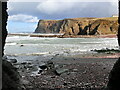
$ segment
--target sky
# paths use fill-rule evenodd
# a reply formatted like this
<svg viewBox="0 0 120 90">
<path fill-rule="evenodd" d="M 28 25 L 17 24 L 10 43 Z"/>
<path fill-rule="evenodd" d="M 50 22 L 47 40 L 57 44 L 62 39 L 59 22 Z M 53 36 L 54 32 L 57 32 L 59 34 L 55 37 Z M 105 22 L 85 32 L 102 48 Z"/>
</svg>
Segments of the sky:
<svg viewBox="0 0 120 90">
<path fill-rule="evenodd" d="M 8 22 L 8 26 L 7 24 L 8 31 L 9 33 L 30 32 L 34 32 L 37 26 L 39 20 L 42 19 L 61 19 L 70 18 L 87 17 L 110 17 L 114 14 L 118 14 L 118 1 L 116 0 L 83 0 L 85 1 L 79 0 L 28 0 L 30 1 L 24 0 L 9 0 L 8 3 L 8 15 L 9 13 Z"/>
</svg>

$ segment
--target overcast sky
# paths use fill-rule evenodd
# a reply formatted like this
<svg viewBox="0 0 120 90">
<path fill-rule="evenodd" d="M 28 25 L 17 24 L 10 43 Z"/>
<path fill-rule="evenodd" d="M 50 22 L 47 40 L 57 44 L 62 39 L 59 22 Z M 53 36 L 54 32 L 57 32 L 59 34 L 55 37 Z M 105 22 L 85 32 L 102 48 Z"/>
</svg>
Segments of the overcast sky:
<svg viewBox="0 0 120 90">
<path fill-rule="evenodd" d="M 16 0 L 16 2 L 12 2 L 12 0 L 10 0 L 8 3 L 8 10 L 9 16 L 8 21 L 8 31 L 11 32 L 33 32 L 37 26 L 38 20 L 43 19 L 61 19 L 68 18 L 85 17 L 110 17 L 114 14 L 118 14 L 118 4 L 117 0 L 104 0 L 104 2 L 102 2 L 101 1 L 102 0 L 97 0 L 95 3 L 94 1 L 90 2 L 86 1 L 87 2 L 80 2 L 80 0 L 77 0 L 73 2 L 73 0 L 65 0 L 67 1 L 59 0 L 44 0 L 39 2 L 35 2 L 37 0 L 34 0 L 34 2 L 22 2 L 20 0 Z"/>
</svg>

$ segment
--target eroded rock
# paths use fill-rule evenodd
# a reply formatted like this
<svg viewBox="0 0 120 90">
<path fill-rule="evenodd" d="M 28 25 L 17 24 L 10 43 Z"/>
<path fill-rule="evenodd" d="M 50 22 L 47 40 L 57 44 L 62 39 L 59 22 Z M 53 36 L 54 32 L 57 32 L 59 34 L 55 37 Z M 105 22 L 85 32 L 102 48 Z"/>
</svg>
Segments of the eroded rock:
<svg viewBox="0 0 120 90">
<path fill-rule="evenodd" d="M 100 35 L 113 34 L 117 34 L 118 28 L 119 25 L 117 19 L 118 21 L 118 18 L 110 17 L 108 18 L 73 18 L 69 19 L 57 20 L 39 20 L 38 25 L 35 31 L 35 33 L 60 33 L 66 35 Z"/>
</svg>

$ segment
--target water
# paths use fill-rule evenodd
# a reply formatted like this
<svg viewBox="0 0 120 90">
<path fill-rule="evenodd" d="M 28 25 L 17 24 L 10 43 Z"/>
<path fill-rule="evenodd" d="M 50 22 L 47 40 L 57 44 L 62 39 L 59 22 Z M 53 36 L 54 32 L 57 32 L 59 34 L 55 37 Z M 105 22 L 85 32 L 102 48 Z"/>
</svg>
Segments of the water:
<svg viewBox="0 0 120 90">
<path fill-rule="evenodd" d="M 17 56 L 17 59 L 23 59 L 21 60 L 29 59 L 33 59 L 39 56 L 44 57 L 42 56 L 46 57 L 46 56 L 48 57 L 56 55 L 69 55 L 91 53 L 91 50 L 97 49 L 101 49 L 105 48 L 114 49 L 118 48 L 117 38 L 45 38 L 37 37 L 21 36 L 8 36 L 6 42 L 7 42 L 5 48 L 5 54 L 11 56 Z M 21 46 L 22 45 L 24 46 Z M 26 56 L 28 57 L 25 57 Z"/>
</svg>

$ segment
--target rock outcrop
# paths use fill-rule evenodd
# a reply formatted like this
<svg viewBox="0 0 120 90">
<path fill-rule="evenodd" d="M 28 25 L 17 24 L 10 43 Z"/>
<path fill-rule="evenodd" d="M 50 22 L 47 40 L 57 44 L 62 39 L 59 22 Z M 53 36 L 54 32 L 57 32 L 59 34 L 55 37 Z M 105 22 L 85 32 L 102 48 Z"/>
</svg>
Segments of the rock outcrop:
<svg viewBox="0 0 120 90">
<path fill-rule="evenodd" d="M 120 82 L 119 84 L 120 80 L 120 57 L 118 60 L 114 65 L 110 73 L 109 77 L 109 81 L 107 86 L 107 90 L 119 90 L 120 88 Z"/>
<path fill-rule="evenodd" d="M 110 17 L 108 18 L 75 18 L 60 20 L 39 20 L 37 28 L 36 27 L 35 33 L 58 33 L 66 35 L 100 35 L 113 34 L 117 34 L 118 28 L 118 18 L 116 17 Z"/>
<path fill-rule="evenodd" d="M 20 75 L 15 67 L 9 62 L 5 59 L 3 59 L 2 62 L 2 90 L 21 90 L 20 77 L 21 79 Z"/>
<path fill-rule="evenodd" d="M 115 63 L 110 73 L 109 77 L 109 81 L 107 87 L 107 89 L 105 90 L 119 90 L 120 88 L 120 56 L 118 60 L 116 63 Z M 119 22 L 118 36 L 118 42 L 120 48 L 120 19 L 119 17 L 118 24 Z M 119 4 L 120 6 L 120 2 L 119 0 Z M 120 13 L 119 16 L 120 18 Z M 119 8 L 120 10 L 120 7 Z"/>
<path fill-rule="evenodd" d="M 6 25 L 7 27 L 7 21 L 8 15 L 6 11 L 7 9 L 7 3 L 6 2 L 2 2 L 2 57 L 4 55 L 4 51 L 5 41 L 8 33 L 7 32 Z"/>
<path fill-rule="evenodd" d="M 2 59 L 2 90 L 21 90 L 20 81 L 20 76 L 15 67 L 9 62 L 5 59 Z M 2 2 L 2 57 L 4 54 L 4 48 L 5 42 L 7 35 L 7 31 L 6 27 L 7 25 L 7 21 L 8 15 L 6 9 L 7 11 L 7 2 Z"/>
</svg>

